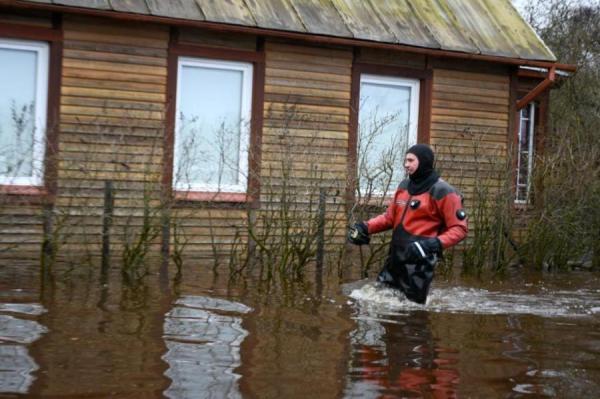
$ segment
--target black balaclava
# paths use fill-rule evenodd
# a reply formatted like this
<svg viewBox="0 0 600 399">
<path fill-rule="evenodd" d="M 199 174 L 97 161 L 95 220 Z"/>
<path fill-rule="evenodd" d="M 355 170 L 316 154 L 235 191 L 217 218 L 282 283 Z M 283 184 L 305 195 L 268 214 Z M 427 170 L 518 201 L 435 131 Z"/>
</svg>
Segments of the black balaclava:
<svg viewBox="0 0 600 399">
<path fill-rule="evenodd" d="M 408 190 L 410 195 L 417 195 L 425 192 L 429 190 L 434 183 L 438 180 L 439 176 L 433 168 L 434 160 L 434 154 L 430 147 L 424 144 L 415 144 L 405 152 L 413 154 L 419 159 L 419 165 L 417 169 L 413 174 L 409 175 L 409 179 Z"/>
</svg>

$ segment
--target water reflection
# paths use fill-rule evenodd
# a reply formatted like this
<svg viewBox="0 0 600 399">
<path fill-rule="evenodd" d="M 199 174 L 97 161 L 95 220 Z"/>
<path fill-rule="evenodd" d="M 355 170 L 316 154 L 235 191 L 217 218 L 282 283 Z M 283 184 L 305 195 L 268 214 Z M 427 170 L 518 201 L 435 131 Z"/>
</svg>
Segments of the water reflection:
<svg viewBox="0 0 600 399">
<path fill-rule="evenodd" d="M 48 329 L 36 321 L 21 317 L 39 316 L 46 310 L 38 304 L 18 304 L 2 303 L 0 307 L 0 393 L 16 393 L 23 394 L 27 393 L 35 378 L 33 374 L 39 367 L 29 353 L 27 345 L 37 341 Z M 10 313 L 11 315 L 3 314 Z"/>
<path fill-rule="evenodd" d="M 387 315 L 376 312 L 371 308 L 359 308 L 356 318 L 357 328 L 350 333 L 351 353 L 351 361 L 348 373 L 345 397 L 360 398 L 401 397 L 413 397 L 432 396 L 438 398 L 455 398 L 460 380 L 458 371 L 451 366 L 455 361 L 452 351 L 441 348 L 436 344 L 430 329 L 430 324 L 427 312 L 413 312 L 406 315 Z"/>
<path fill-rule="evenodd" d="M 170 398 L 236 398 L 241 397 L 238 386 L 239 375 L 233 372 L 240 364 L 240 345 L 248 333 L 241 325 L 241 315 L 250 312 L 252 309 L 242 304 L 221 299 L 198 296 L 186 296 L 179 299 L 165 317 L 163 337 L 168 350 L 163 359 L 169 364 L 169 368 L 164 374 L 172 380 L 172 385 L 163 393 Z"/>
<path fill-rule="evenodd" d="M 413 305 L 388 292 L 369 298 L 362 282 L 349 291 L 337 280 L 337 275 L 324 273 L 322 287 L 309 281 L 286 285 L 268 284 L 246 277 L 233 284 L 224 270 L 218 276 L 208 268 L 189 267 L 177 285 L 164 287 L 155 273 L 149 274 L 142 284 L 128 286 L 121 281 L 120 267 L 112 267 L 107 281 L 98 283 L 99 268 L 77 267 L 67 271 L 54 269 L 56 278 L 42 285 L 38 280 L 39 265 L 24 267 L 12 264 L 0 270 L 0 391 L 0 397 L 143 398 L 174 397 L 323 398 L 362 397 L 529 397 L 600 398 L 600 274 L 547 276 L 494 282 L 476 282 L 457 277 L 457 282 L 436 281 L 431 302 L 425 307 Z M 348 298 L 354 288 L 366 296 L 364 301 Z"/>
<path fill-rule="evenodd" d="M 598 338 L 592 334 L 597 328 L 600 299 L 597 288 L 581 287 L 576 290 L 556 290 L 540 286 L 522 285 L 505 291 L 460 287 L 435 287 L 425 307 L 406 301 L 400 293 L 363 281 L 346 285 L 343 289 L 354 301 L 349 302 L 358 310 L 357 331 L 364 330 L 372 334 L 378 332 L 378 338 L 366 340 L 375 343 L 363 347 L 353 344 L 353 360 L 360 367 L 353 369 L 349 396 L 362 397 L 378 397 L 391 391 L 404 396 L 421 396 L 452 397 L 456 393 L 453 389 L 460 382 L 461 397 L 502 397 L 507 391 L 516 396 L 596 397 L 598 390 L 596 366 L 598 357 Z M 433 359 L 422 356 L 420 364 L 405 363 L 405 369 L 395 375 L 391 372 L 392 363 L 415 355 L 406 347 L 403 352 L 391 353 L 390 346 L 406 345 L 420 333 L 432 335 L 436 338 L 436 346 L 422 336 L 423 343 L 415 348 L 434 355 Z M 460 352 L 445 354 L 441 347 L 458 348 Z M 361 370 L 370 390 L 366 390 L 357 370 Z M 380 326 L 361 327 L 367 321 Z M 405 329 L 409 330 L 405 334 L 393 333 Z M 419 314 L 424 325 L 419 327 Z"/>
</svg>

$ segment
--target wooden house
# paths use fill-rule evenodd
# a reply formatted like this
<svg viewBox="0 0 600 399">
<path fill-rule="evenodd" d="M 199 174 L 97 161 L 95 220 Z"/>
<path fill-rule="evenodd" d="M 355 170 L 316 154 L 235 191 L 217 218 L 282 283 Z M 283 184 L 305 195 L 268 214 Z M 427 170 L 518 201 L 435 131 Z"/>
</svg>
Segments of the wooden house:
<svg viewBox="0 0 600 399">
<path fill-rule="evenodd" d="M 227 248 L 244 239 L 238 227 L 250 222 L 248 209 L 259 211 L 277 202 L 273 193 L 294 186 L 298 194 L 310 186 L 327 187 L 327 210 L 343 209 L 327 220 L 341 222 L 340 238 L 349 208 L 362 184 L 374 183 L 373 197 L 381 196 L 399 177 L 404 147 L 417 142 L 430 143 L 437 152 L 437 165 L 446 179 L 462 190 L 469 204 L 479 183 L 496 189 L 508 181 L 514 192 L 515 207 L 528 205 L 533 156 L 542 142 L 548 88 L 559 73 L 573 71 L 573 65 L 562 65 L 507 0 L 222 0 L 0 0 L 0 251 L 38 254 L 43 242 L 58 235 L 71 252 L 88 247 L 98 252 L 104 228 L 128 239 L 128 229 L 142 229 L 153 209 L 162 209 L 160 218 L 176 217 L 179 224 L 148 233 L 156 245 L 172 251 L 183 230 L 186 250 L 193 254 L 213 253 L 215 243 Z M 377 176 L 384 167 L 372 163 L 381 156 L 393 170 L 386 181 Z M 103 223 L 108 192 L 111 224 Z M 503 173 L 485 175 L 496 165 L 502 165 Z M 110 181 L 114 191 L 104 190 Z"/>
</svg>

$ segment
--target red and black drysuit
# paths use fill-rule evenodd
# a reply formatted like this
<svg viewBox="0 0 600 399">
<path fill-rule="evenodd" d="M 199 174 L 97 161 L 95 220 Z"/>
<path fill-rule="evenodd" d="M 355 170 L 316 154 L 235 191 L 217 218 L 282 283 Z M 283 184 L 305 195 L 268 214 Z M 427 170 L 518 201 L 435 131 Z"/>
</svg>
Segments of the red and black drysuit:
<svg viewBox="0 0 600 399">
<path fill-rule="evenodd" d="M 462 198 L 456 189 L 436 175 L 425 192 L 411 195 L 409 191 L 410 179 L 402 181 L 385 213 L 371 219 L 366 222 L 369 235 L 393 228 L 393 234 L 388 257 L 378 277 L 378 281 L 397 287 L 404 292 L 407 298 L 418 303 L 425 303 L 431 281 L 433 277 L 433 270 L 439 254 L 428 254 L 419 259 L 415 259 L 408 247 L 413 243 L 437 237 L 442 250 L 452 246 L 465 238 L 468 232 L 466 214 L 462 208 Z"/>
</svg>

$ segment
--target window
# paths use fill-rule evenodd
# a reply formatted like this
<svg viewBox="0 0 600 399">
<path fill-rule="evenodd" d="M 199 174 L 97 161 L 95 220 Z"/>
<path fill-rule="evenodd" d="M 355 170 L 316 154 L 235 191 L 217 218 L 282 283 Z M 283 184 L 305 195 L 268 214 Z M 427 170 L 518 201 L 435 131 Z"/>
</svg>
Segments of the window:
<svg viewBox="0 0 600 399">
<path fill-rule="evenodd" d="M 48 68 L 49 44 L 41 42 L 0 39 L 0 184 L 11 185 L 27 185 L 38 186 L 42 184 L 43 176 L 43 160 L 45 148 L 45 137 L 48 85 Z"/>
<path fill-rule="evenodd" d="M 241 193 L 247 191 L 249 134 L 251 114 L 252 80 L 253 65 L 249 63 L 185 57 L 180 57 L 178 63 L 178 79 L 177 86 L 173 182 L 175 190 L 186 191 Z"/>
<path fill-rule="evenodd" d="M 520 120 L 518 136 L 517 155 L 516 197 L 515 198 L 515 203 L 524 204 L 530 203 L 531 182 L 534 156 L 534 136 L 535 128 L 536 106 L 534 103 L 530 103 L 520 111 Z"/>
<path fill-rule="evenodd" d="M 403 162 L 406 149 L 417 142 L 418 112 L 420 80 L 416 79 L 411 79 L 363 74 L 360 81 L 359 125 L 358 134 L 358 184 L 359 196 L 380 195 L 387 195 L 395 188 L 404 175 Z"/>
</svg>

